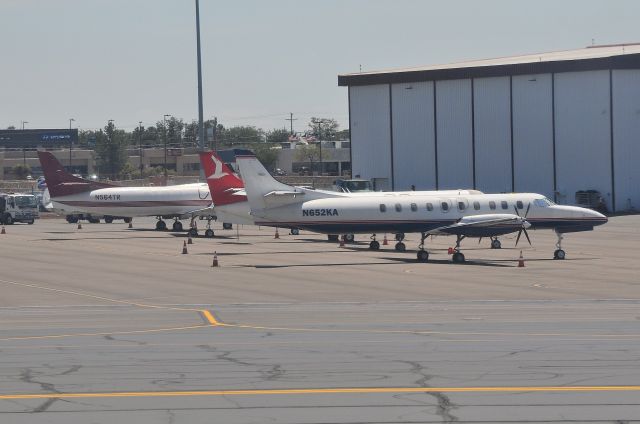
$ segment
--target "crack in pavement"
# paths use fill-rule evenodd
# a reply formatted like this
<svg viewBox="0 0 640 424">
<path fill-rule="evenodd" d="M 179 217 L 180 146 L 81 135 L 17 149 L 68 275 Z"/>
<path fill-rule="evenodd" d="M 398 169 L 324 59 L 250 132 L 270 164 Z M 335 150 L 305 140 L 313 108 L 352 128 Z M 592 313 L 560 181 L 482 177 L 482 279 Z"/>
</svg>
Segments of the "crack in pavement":
<svg viewBox="0 0 640 424">
<path fill-rule="evenodd" d="M 41 389 L 47 392 L 52 392 L 57 394 L 62 393 L 55 388 L 54 384 L 38 381 L 34 379 L 33 371 L 29 368 L 26 368 L 21 371 L 20 376 L 20 380 L 26 383 L 35 384 L 40 385 Z M 41 404 L 34 408 L 33 408 L 31 412 L 36 413 L 43 412 L 47 410 L 52 404 L 59 400 L 59 398 L 50 398 Z"/>
</svg>

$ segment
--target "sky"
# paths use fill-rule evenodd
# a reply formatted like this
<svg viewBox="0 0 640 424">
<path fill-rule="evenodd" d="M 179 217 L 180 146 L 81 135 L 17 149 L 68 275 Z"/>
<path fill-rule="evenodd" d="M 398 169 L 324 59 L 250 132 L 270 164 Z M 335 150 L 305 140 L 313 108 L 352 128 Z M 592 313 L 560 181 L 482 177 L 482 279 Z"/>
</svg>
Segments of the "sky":
<svg viewBox="0 0 640 424">
<path fill-rule="evenodd" d="M 311 116 L 336 119 L 342 128 L 348 128 L 348 88 L 337 86 L 338 74 L 444 63 L 579 48 L 589 45 L 640 42 L 640 2 L 631 0 L 200 0 L 204 118 L 216 117 L 224 126 L 251 125 L 266 130 L 289 127 L 289 113 L 294 113 L 294 131 L 305 131 Z M 73 128 L 96 129 L 113 119 L 118 128 L 133 130 L 141 120 L 146 127 L 154 124 L 168 114 L 189 122 L 198 118 L 195 12 L 195 0 L 0 0 L 0 127 L 33 128 L 68 128 L 71 117 Z"/>
</svg>

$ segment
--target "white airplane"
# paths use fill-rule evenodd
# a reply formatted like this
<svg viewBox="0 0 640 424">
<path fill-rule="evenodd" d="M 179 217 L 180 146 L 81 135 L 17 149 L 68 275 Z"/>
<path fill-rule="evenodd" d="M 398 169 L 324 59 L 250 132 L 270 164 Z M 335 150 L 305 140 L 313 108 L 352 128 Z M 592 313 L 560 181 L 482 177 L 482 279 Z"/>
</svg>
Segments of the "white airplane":
<svg viewBox="0 0 640 424">
<path fill-rule="evenodd" d="M 213 237 L 213 231 L 210 227 L 210 221 L 215 215 L 207 183 L 198 183 L 156 187 L 125 187 L 84 179 L 71 175 L 50 152 L 40 151 L 38 153 L 53 208 L 65 214 L 82 213 L 105 216 L 105 222 L 111 222 L 116 217 L 158 216 L 156 230 L 165 230 L 167 226 L 163 218 L 175 218 L 172 229 L 176 231 L 182 231 L 183 227 L 179 219 L 200 216 L 207 216 L 209 224 L 204 236 Z M 193 227 L 189 230 L 196 236 L 197 232 Z"/>
<path fill-rule="evenodd" d="M 465 258 L 461 251 L 460 242 L 467 237 L 493 237 L 518 232 L 516 245 L 522 233 L 530 241 L 526 229 L 530 227 L 553 229 L 559 235 L 553 259 L 565 259 L 565 251 L 561 248 L 562 235 L 569 232 L 588 231 L 607 222 L 606 216 L 592 210 L 578 207 L 557 205 L 542 195 L 533 193 L 487 194 L 453 194 L 449 192 L 432 192 L 409 195 L 390 192 L 370 196 L 362 195 L 346 197 L 339 193 L 322 192 L 288 185 L 275 181 L 255 156 L 235 156 L 244 181 L 246 193 L 254 220 L 256 225 L 294 227 L 317 232 L 338 234 L 351 233 L 421 233 L 421 239 L 417 254 L 418 261 L 427 262 L 429 255 L 424 248 L 424 241 L 430 235 L 455 235 L 457 239 L 452 258 L 453 262 L 464 262 Z M 376 250 L 381 246 L 374 238 L 370 244 L 370 248 Z M 397 250 L 404 250 L 404 243 L 398 241 Z"/>
</svg>

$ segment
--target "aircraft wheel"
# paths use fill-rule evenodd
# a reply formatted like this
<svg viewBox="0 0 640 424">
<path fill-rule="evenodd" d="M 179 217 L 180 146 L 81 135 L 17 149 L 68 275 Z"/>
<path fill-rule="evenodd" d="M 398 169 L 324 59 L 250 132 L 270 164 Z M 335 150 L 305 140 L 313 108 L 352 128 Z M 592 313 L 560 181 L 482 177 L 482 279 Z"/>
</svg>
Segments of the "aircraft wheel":
<svg viewBox="0 0 640 424">
<path fill-rule="evenodd" d="M 559 249 L 554 252 L 554 259 L 559 260 L 564 260 L 565 258 L 565 251 L 561 249 Z"/>
<path fill-rule="evenodd" d="M 231 230 L 233 227 L 232 223 L 223 223 L 223 229 L 226 230 Z"/>
<path fill-rule="evenodd" d="M 295 228 L 293 228 L 290 230 L 290 234 L 295 236 L 299 235 L 299 229 Z"/>
<path fill-rule="evenodd" d="M 195 228 L 191 228 L 189 231 L 189 235 L 193 237 L 197 237 L 198 235 L 198 230 Z"/>
<path fill-rule="evenodd" d="M 97 218 L 91 217 L 89 218 L 88 219 L 89 223 L 96 224 L 100 223 L 100 218 Z"/>
<path fill-rule="evenodd" d="M 183 230 L 183 226 L 181 222 L 179 221 L 174 221 L 173 225 L 172 226 L 173 231 L 178 232 L 184 231 Z"/>
<path fill-rule="evenodd" d="M 132 217 L 127 217 L 123 218 L 124 223 L 131 223 L 132 221 Z"/>
<path fill-rule="evenodd" d="M 454 254 L 453 252 L 452 261 L 455 263 L 461 263 L 465 262 L 465 256 L 460 252 L 455 252 Z"/>
<path fill-rule="evenodd" d="M 370 242 L 370 247 L 369 245 L 370 250 L 379 250 L 380 248 L 380 243 L 378 241 L 374 240 Z"/>
<path fill-rule="evenodd" d="M 396 233 L 395 236 L 395 240 L 399 242 L 402 242 L 404 240 L 405 236 L 405 234 L 403 233 Z"/>
<path fill-rule="evenodd" d="M 494 249 L 501 249 L 501 244 L 500 240 L 496 239 L 493 239 L 491 242 L 491 248 Z"/>
<path fill-rule="evenodd" d="M 14 220 L 12 216 L 8 214 L 5 217 L 4 221 L 6 225 L 12 225 L 14 222 Z"/>
<path fill-rule="evenodd" d="M 397 244 L 396 242 L 395 249 L 396 251 L 403 252 L 406 250 L 406 245 L 402 242 L 398 242 Z"/>
<path fill-rule="evenodd" d="M 33 219 L 29 221 L 26 223 L 30 225 L 34 224 L 35 221 Z"/>
<path fill-rule="evenodd" d="M 428 260 L 429 255 L 427 251 L 425 250 L 419 250 L 417 253 L 417 260 L 420 262 L 427 262 Z"/>
<path fill-rule="evenodd" d="M 345 242 L 348 243 L 353 243 L 355 240 L 355 235 L 353 234 L 345 234 L 344 237 Z"/>
<path fill-rule="evenodd" d="M 107 216 L 109 215 L 105 216 L 104 215 L 104 219 L 105 223 L 110 224 L 113 222 L 114 218 L 111 216 Z"/>
<path fill-rule="evenodd" d="M 68 215 L 67 217 L 66 215 L 66 219 L 68 223 L 74 224 L 78 222 L 78 218 L 77 217 L 72 215 Z"/>
<path fill-rule="evenodd" d="M 163 231 L 167 229 L 166 224 L 166 222 L 162 220 L 158 220 L 156 224 L 156 230 L 161 231 Z"/>
<path fill-rule="evenodd" d="M 211 229 L 206 229 L 204 234 L 206 238 L 213 238 L 214 236 L 214 231 Z"/>
</svg>

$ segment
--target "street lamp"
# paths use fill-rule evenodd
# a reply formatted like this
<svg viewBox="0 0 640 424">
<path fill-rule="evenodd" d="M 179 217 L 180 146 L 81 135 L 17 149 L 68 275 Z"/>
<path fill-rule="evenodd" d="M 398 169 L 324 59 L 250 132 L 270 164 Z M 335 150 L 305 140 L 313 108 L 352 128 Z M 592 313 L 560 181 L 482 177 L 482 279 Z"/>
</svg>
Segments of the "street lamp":
<svg viewBox="0 0 640 424">
<path fill-rule="evenodd" d="M 115 159 L 113 154 L 112 137 L 112 129 L 110 128 L 110 124 L 115 121 L 111 118 L 108 122 L 107 128 L 109 129 L 108 133 L 109 147 L 109 155 L 110 163 L 111 179 L 113 180 L 115 179 L 114 164 Z"/>
<path fill-rule="evenodd" d="M 26 129 L 25 128 L 25 124 L 30 123 L 27 121 L 21 121 L 22 125 L 22 130 Z"/>
<path fill-rule="evenodd" d="M 140 178 L 142 178 L 143 172 L 143 161 L 142 136 L 142 121 L 139 121 L 139 156 L 140 174 Z"/>
<path fill-rule="evenodd" d="M 165 185 L 167 185 L 167 135 L 166 118 L 172 116 L 169 114 L 164 114 L 163 117 L 164 139 L 164 175 Z"/>
<path fill-rule="evenodd" d="M 71 133 L 72 127 L 72 122 L 76 121 L 75 120 L 74 118 L 70 118 L 69 121 L 69 132 L 70 130 L 69 139 L 69 171 L 72 172 L 72 137 Z"/>
</svg>

